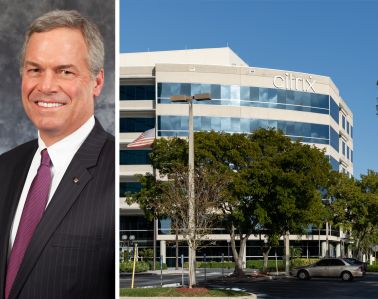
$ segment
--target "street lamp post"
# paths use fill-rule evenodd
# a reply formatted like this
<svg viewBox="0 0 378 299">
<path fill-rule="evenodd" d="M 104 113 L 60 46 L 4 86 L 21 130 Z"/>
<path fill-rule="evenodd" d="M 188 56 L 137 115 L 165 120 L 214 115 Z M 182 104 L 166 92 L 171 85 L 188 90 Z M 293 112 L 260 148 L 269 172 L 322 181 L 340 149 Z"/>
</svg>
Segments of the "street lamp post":
<svg viewBox="0 0 378 299">
<path fill-rule="evenodd" d="M 189 168 L 188 187 L 189 194 L 188 205 L 188 216 L 189 242 L 195 242 L 195 232 L 196 228 L 195 217 L 195 196 L 194 173 L 194 141 L 193 118 L 193 100 L 200 101 L 207 100 L 211 100 L 210 95 L 208 94 L 196 94 L 191 96 L 184 95 L 180 95 L 172 96 L 171 99 L 174 102 L 187 102 L 189 105 L 189 137 L 188 135 L 189 143 L 189 159 L 188 164 Z M 189 287 L 196 284 L 195 271 L 195 258 L 196 256 L 195 247 L 189 245 Z"/>
</svg>

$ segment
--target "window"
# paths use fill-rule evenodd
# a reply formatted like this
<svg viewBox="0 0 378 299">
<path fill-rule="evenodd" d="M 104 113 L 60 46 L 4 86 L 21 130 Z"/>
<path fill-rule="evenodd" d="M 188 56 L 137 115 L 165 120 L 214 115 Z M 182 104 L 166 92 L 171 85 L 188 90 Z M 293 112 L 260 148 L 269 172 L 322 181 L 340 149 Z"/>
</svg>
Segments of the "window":
<svg viewBox="0 0 378 299">
<path fill-rule="evenodd" d="M 284 134 L 290 137 L 294 140 L 298 140 L 310 143 L 329 144 L 330 142 L 329 126 L 325 125 L 287 121 L 275 120 L 253 119 L 240 118 L 222 117 L 196 116 L 194 118 L 194 131 L 212 131 L 239 132 L 250 133 L 259 128 L 274 128 L 282 130 Z M 184 116 L 158 116 L 158 136 L 188 136 L 188 117 Z M 332 142 L 338 149 L 339 135 L 331 128 Z"/>
<path fill-rule="evenodd" d="M 330 97 L 330 114 L 333 119 L 334 119 L 337 124 L 339 124 L 339 107 L 336 103 L 332 97 Z"/>
<path fill-rule="evenodd" d="M 121 118 L 120 121 L 120 132 L 144 132 L 155 127 L 155 118 Z"/>
<path fill-rule="evenodd" d="M 151 162 L 149 156 L 151 150 L 121 150 L 120 153 L 120 164 L 123 165 L 142 165 L 151 164 Z"/>
<path fill-rule="evenodd" d="M 129 192 L 131 193 L 135 193 L 140 191 L 141 189 L 141 183 L 137 182 L 120 182 L 120 186 L 119 190 L 120 194 L 119 196 L 121 197 L 125 197 L 125 193 Z"/>
<path fill-rule="evenodd" d="M 121 85 L 120 88 L 120 100 L 155 100 L 155 85 Z"/>
<path fill-rule="evenodd" d="M 345 144 L 343 140 L 342 143 L 342 155 L 345 156 Z"/>
</svg>

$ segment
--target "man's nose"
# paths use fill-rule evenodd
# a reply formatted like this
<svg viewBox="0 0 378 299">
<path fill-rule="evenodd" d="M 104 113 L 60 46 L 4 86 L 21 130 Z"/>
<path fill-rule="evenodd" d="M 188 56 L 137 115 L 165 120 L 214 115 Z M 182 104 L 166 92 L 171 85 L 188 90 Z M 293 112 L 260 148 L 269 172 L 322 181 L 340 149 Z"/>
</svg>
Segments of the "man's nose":
<svg viewBox="0 0 378 299">
<path fill-rule="evenodd" d="M 40 77 L 39 88 L 41 92 L 48 93 L 56 91 L 57 87 L 57 81 L 56 83 L 55 73 L 52 71 L 46 70 L 48 71 L 43 72 L 42 76 Z"/>
</svg>

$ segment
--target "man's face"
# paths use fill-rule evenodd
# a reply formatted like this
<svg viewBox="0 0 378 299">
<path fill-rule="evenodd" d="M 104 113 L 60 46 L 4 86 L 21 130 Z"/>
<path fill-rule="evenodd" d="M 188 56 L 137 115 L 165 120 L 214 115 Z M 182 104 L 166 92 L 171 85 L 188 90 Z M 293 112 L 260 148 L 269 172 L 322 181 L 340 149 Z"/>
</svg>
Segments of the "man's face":
<svg viewBox="0 0 378 299">
<path fill-rule="evenodd" d="M 22 99 L 24 108 L 28 116 L 38 129 L 43 140 L 48 146 L 60 140 L 73 132 L 88 120 L 94 111 L 94 97 L 100 94 L 104 81 L 103 70 L 94 79 L 90 73 L 88 65 L 88 50 L 83 37 L 79 30 L 64 28 L 60 28 L 45 32 L 32 34 L 26 48 L 24 65 L 22 73 Z"/>
</svg>

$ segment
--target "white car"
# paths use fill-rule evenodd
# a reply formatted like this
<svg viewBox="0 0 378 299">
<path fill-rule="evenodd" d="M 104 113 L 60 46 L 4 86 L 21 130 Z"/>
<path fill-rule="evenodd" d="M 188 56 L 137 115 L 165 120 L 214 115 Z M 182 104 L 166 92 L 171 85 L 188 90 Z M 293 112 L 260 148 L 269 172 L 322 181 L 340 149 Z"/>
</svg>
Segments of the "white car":
<svg viewBox="0 0 378 299">
<path fill-rule="evenodd" d="M 295 268 L 290 271 L 290 274 L 297 277 L 302 280 L 309 279 L 313 277 L 335 277 L 340 278 L 345 281 L 351 281 L 355 277 L 361 277 L 364 275 L 362 265 L 352 265 L 345 260 L 340 258 L 324 258 L 316 263 L 308 266 L 298 267 Z"/>
</svg>

